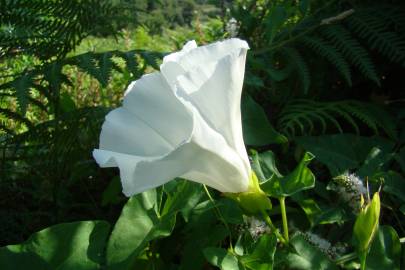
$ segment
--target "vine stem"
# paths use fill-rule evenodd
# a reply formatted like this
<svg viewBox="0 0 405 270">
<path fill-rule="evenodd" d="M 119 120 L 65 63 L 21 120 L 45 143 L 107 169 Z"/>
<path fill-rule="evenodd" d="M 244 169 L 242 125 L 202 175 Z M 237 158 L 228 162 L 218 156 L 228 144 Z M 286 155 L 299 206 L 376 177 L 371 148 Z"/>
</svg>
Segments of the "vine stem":
<svg viewBox="0 0 405 270">
<path fill-rule="evenodd" d="M 274 225 L 271 220 L 271 219 L 265 210 L 263 210 L 262 213 L 262 215 L 265 221 L 270 228 L 274 233 L 278 239 L 282 244 L 287 245 L 288 243 L 285 239 L 281 234 L 279 231 Z"/>
<path fill-rule="evenodd" d="M 354 253 L 350 253 L 342 256 L 338 258 L 334 261 L 337 264 L 343 264 L 357 258 L 358 257 L 356 253 L 352 252 Z"/>
<path fill-rule="evenodd" d="M 221 221 L 224 225 L 228 231 L 230 240 L 229 242 L 230 248 L 230 249 L 233 253 L 232 236 L 232 234 L 229 226 L 227 222 L 219 209 L 216 204 L 208 189 L 206 185 L 204 184 L 203 186 L 206 194 L 210 201 L 213 205 L 217 216 Z"/>
<path fill-rule="evenodd" d="M 283 231 L 284 238 L 287 243 L 289 242 L 289 236 L 288 227 L 287 216 L 285 202 L 285 197 L 280 197 L 282 198 L 279 198 L 281 213 L 282 215 Z"/>
</svg>

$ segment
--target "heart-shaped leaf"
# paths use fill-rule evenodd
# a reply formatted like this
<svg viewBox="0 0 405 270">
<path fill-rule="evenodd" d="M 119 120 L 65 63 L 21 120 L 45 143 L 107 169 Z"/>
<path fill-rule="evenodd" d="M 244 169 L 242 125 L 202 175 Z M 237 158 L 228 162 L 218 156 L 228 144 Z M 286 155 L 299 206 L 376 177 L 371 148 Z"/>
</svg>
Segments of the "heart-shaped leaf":
<svg viewBox="0 0 405 270">
<path fill-rule="evenodd" d="M 304 156 L 298 165 L 291 173 L 284 177 L 280 177 L 275 174 L 273 176 L 270 180 L 262 184 L 261 187 L 269 196 L 277 197 L 278 198 L 292 195 L 300 191 L 308 189 L 313 188 L 315 184 L 315 177 L 311 171 L 307 166 L 310 162 L 310 161 L 314 159 L 314 155 L 308 152 L 305 152 Z"/>
</svg>

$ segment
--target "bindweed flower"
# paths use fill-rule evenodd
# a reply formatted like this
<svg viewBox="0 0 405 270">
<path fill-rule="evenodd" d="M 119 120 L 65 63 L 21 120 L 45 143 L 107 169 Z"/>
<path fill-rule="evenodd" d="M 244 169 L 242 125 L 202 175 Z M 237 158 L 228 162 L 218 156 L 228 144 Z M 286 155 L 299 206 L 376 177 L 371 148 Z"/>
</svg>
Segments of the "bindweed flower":
<svg viewBox="0 0 405 270">
<path fill-rule="evenodd" d="M 200 47 L 193 41 L 188 42 L 181 51 L 167 55 L 164 59 L 159 71 L 146 75 L 131 83 L 125 93 L 123 105 L 107 115 L 101 131 L 99 149 L 94 150 L 93 155 L 100 167 L 119 167 L 123 191 L 127 197 L 161 185 L 175 178 L 179 177 L 207 185 L 222 192 L 235 193 L 248 191 L 252 174 L 242 135 L 240 103 L 246 55 L 249 48 L 247 42 L 237 39 L 230 39 Z"/>
</svg>

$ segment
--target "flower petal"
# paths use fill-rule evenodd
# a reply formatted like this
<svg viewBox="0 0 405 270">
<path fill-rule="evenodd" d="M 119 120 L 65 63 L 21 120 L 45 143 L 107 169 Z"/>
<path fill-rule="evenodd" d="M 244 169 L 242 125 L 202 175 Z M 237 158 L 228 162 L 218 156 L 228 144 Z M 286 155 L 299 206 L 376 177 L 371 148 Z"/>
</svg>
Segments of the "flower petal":
<svg viewBox="0 0 405 270">
<path fill-rule="evenodd" d="M 101 167 L 119 167 L 123 191 L 127 197 L 164 184 L 176 177 L 183 177 L 196 182 L 204 184 L 223 192 L 241 192 L 246 190 L 248 186 L 248 177 L 243 169 L 243 165 L 234 150 L 228 146 L 226 142 L 220 134 L 208 127 L 203 119 L 198 119 L 198 115 L 194 122 L 195 124 L 192 137 L 167 154 L 159 157 L 143 157 L 103 150 L 94 149 L 93 156 Z"/>
<path fill-rule="evenodd" d="M 247 42 L 236 38 L 232 38 L 223 41 L 217 42 L 204 46 L 196 47 L 195 41 L 191 41 L 186 44 L 180 52 L 170 54 L 163 59 L 163 63 L 160 68 L 163 74 L 169 82 L 175 81 L 176 77 L 192 69 L 197 66 L 201 66 L 210 62 L 214 62 L 231 53 L 243 49 L 249 49 Z"/>
<path fill-rule="evenodd" d="M 246 170 L 250 171 L 250 166 L 243 139 L 240 104 L 244 73 L 244 69 L 246 54 L 246 49 L 242 49 L 227 55 L 216 62 L 212 62 L 194 69 L 178 77 L 175 84 L 177 90 L 176 94 L 185 100 L 193 104 L 209 125 L 219 133 L 223 135 L 228 143 L 239 155 L 243 160 Z"/>
<path fill-rule="evenodd" d="M 124 98 L 124 106 L 114 110 L 107 115 L 100 137 L 100 149 L 126 154 L 138 156 L 161 156 L 171 151 L 191 136 L 192 128 L 192 117 L 190 114 L 178 100 L 160 74 L 156 72 L 142 77 L 142 78 L 130 84 Z"/>
</svg>

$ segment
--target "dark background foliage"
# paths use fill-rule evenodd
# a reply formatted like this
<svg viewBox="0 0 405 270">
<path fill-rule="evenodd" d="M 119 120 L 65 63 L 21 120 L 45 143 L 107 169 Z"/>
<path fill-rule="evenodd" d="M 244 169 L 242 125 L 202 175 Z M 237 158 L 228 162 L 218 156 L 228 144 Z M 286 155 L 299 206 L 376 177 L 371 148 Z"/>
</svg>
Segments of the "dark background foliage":
<svg viewBox="0 0 405 270">
<path fill-rule="evenodd" d="M 405 158 L 405 90 L 405 7 L 401 0 L 383 1 L 204 1 L 182 0 L 46 1 L 2 0 L 0 14 L 0 240 L 2 246 L 22 242 L 32 233 L 55 224 L 83 220 L 104 220 L 114 225 L 127 199 L 120 192 L 118 170 L 98 168 L 91 156 L 92 149 L 97 147 L 100 128 L 106 113 L 119 104 L 125 84 L 158 67 L 159 61 L 167 51 L 131 48 L 83 53 L 73 50 L 88 37 L 125 37 L 125 30 L 141 26 L 149 30 L 148 35 L 164 36 L 167 29 L 180 32 L 191 31 L 193 36 L 201 42 L 209 42 L 234 35 L 227 25 L 232 17 L 235 21 L 236 36 L 248 41 L 251 48 L 248 56 L 242 105 L 246 146 L 262 153 L 272 149 L 278 167 L 284 175 L 293 169 L 305 151 L 311 151 L 317 158 L 309 165 L 317 180 L 315 189 L 291 197 L 290 204 L 290 223 L 298 231 L 314 230 L 334 244 L 342 242 L 350 244 L 354 215 L 331 187 L 332 178 L 348 171 L 368 180 L 371 193 L 381 189 L 383 206 L 381 224 L 390 225 L 381 234 L 393 231 L 400 235 L 405 235 L 405 192 L 404 188 Z M 188 205 L 177 220 L 169 215 L 154 237 L 147 236 L 139 246 L 147 246 L 147 259 L 141 256 L 144 249 L 134 252 L 137 264 L 149 269 L 151 260 L 156 269 L 192 269 L 210 269 L 201 250 L 208 247 L 226 247 L 230 241 L 236 241 L 243 221 L 240 209 L 213 193 L 220 202 L 217 210 L 208 200 L 200 187 L 179 187 L 174 185 L 165 187 L 164 197 L 168 202 L 179 193 L 186 203 L 195 200 L 196 204 Z M 166 40 L 178 48 L 187 37 L 177 37 L 171 31 Z M 207 238 L 204 228 L 210 227 L 213 238 Z M 91 223 L 87 226 L 100 226 L 108 232 L 108 225 Z M 138 196 L 128 204 L 144 203 Z M 285 261 L 274 262 L 281 269 L 285 269 Z M 221 251 L 207 250 L 206 258 Z M 265 238 L 261 243 L 266 246 L 274 240 Z M 170 237 L 158 241 L 154 239 L 172 233 Z M 97 89 L 86 93 L 81 86 Z M 190 189 L 187 197 L 181 192 L 182 188 Z M 190 245 L 191 240 L 200 244 L 197 248 Z M 279 212 L 275 211 L 275 220 L 279 220 Z M 21 60 L 30 63 L 20 67 Z M 171 229 L 164 227 L 176 222 Z M 210 22 L 214 17 L 220 24 Z"/>
</svg>

